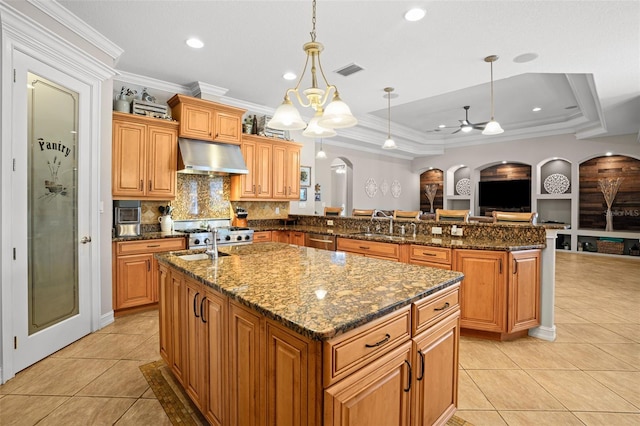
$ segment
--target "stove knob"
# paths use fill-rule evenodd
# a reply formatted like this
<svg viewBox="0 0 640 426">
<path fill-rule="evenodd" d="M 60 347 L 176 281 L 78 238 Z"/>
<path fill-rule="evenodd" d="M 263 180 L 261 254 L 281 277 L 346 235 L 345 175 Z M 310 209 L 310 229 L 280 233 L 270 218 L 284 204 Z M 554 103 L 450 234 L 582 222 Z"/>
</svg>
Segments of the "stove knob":
<svg viewBox="0 0 640 426">
<path fill-rule="evenodd" d="M 238 235 L 240 236 L 237 236 L 236 240 L 237 238 L 237 241 L 241 241 L 242 240 L 242 236 Z"/>
<path fill-rule="evenodd" d="M 225 240 L 228 241 L 232 240 L 231 239 L 231 238 L 228 234 L 226 237 L 225 235 Z"/>
<path fill-rule="evenodd" d="M 243 238 L 246 240 L 250 240 L 251 236 L 250 238 L 250 235 L 247 235 Z"/>
<path fill-rule="evenodd" d="M 194 238 L 194 243 L 195 245 L 199 245 L 200 244 L 200 240 L 196 238 L 195 240 Z"/>
</svg>

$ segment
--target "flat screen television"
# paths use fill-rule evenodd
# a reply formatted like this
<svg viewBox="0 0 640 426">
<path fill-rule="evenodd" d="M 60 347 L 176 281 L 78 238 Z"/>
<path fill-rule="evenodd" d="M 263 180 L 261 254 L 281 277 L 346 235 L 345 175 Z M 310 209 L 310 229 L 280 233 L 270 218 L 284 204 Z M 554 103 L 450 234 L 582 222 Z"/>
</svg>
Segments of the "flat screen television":
<svg viewBox="0 0 640 426">
<path fill-rule="evenodd" d="M 510 208 L 508 209 L 521 208 L 530 208 L 531 204 L 531 180 L 505 180 L 503 181 L 483 181 L 479 182 L 479 205 L 483 207 Z"/>
</svg>

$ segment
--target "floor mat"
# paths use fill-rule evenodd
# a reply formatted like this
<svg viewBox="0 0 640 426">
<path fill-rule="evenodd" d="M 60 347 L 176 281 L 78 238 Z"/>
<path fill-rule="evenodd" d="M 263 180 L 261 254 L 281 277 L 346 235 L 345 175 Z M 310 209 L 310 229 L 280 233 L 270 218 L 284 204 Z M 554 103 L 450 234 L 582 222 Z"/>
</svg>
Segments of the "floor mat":
<svg viewBox="0 0 640 426">
<path fill-rule="evenodd" d="M 161 360 L 140 366 L 140 369 L 173 425 L 198 426 L 208 424 L 202 415 L 188 397 L 182 387 L 177 381 L 164 361 Z M 445 424 L 448 426 L 473 426 L 472 424 L 454 416 Z"/>
</svg>

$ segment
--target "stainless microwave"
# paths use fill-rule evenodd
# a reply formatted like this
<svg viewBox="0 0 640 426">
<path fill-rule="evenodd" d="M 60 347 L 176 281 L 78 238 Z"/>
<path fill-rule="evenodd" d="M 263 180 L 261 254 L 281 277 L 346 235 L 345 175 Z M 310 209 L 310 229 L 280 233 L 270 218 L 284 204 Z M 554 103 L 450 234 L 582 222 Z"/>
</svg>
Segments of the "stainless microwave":
<svg viewBox="0 0 640 426">
<path fill-rule="evenodd" d="M 139 236 L 141 233 L 141 209 L 139 201 L 116 201 L 114 204 L 114 220 L 115 232 L 117 237 L 130 236 Z"/>
</svg>

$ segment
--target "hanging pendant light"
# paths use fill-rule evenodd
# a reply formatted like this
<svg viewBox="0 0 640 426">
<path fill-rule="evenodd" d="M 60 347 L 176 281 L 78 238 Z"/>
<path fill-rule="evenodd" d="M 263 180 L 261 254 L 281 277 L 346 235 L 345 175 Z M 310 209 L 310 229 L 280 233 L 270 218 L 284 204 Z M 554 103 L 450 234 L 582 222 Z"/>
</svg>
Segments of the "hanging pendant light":
<svg viewBox="0 0 640 426">
<path fill-rule="evenodd" d="M 314 116 L 309 125 L 308 136 L 320 137 L 317 133 L 318 125 L 325 130 L 325 137 L 333 136 L 337 133 L 330 134 L 326 129 L 345 128 L 357 125 L 357 120 L 352 114 L 348 105 L 341 100 L 337 87 L 328 83 L 320 62 L 320 54 L 324 48 L 322 44 L 316 41 L 316 0 L 312 1 L 312 21 L 311 42 L 303 44 L 303 49 L 307 55 L 304 67 L 296 86 L 286 90 L 283 103 L 276 110 L 273 117 L 266 126 L 281 130 L 301 130 L 307 126 L 297 110 L 291 102 L 290 94 L 294 94 L 302 107 L 312 107 L 315 111 Z M 301 91 L 306 100 L 303 99 L 300 93 L 300 85 L 311 59 L 311 87 Z M 316 64 L 325 85 L 324 89 L 317 87 Z M 333 92 L 332 100 L 328 103 L 323 113 L 323 108 L 327 101 L 331 92 Z"/>
<path fill-rule="evenodd" d="M 323 142 L 321 138 L 321 147 L 319 151 L 317 153 L 315 158 L 321 160 L 327 159 L 327 155 L 326 154 L 323 150 Z"/>
<path fill-rule="evenodd" d="M 319 125 L 318 121 L 323 115 L 321 106 L 318 110 L 310 121 L 306 128 L 302 134 L 307 137 L 317 138 L 332 137 L 336 135 L 336 131 L 331 128 L 326 128 Z"/>
<path fill-rule="evenodd" d="M 388 136 L 384 143 L 382 147 L 384 149 L 396 149 L 397 147 L 396 143 L 391 137 L 391 117 L 390 119 L 391 109 L 390 103 L 391 97 L 391 93 L 395 89 L 391 87 L 387 87 L 383 90 L 388 93 L 385 95 L 388 99 Z"/>
<path fill-rule="evenodd" d="M 482 132 L 483 135 L 495 135 L 500 134 L 504 132 L 500 125 L 494 118 L 494 100 L 493 77 L 493 62 L 497 61 L 499 57 L 496 55 L 491 55 L 484 58 L 484 62 L 489 62 L 491 67 L 491 81 L 490 85 L 491 97 L 491 117 L 490 121 L 486 124 L 484 129 Z"/>
</svg>

